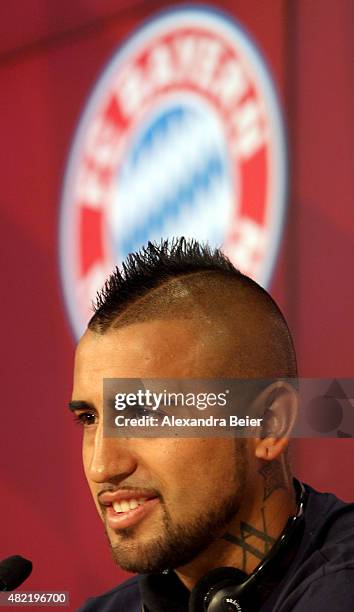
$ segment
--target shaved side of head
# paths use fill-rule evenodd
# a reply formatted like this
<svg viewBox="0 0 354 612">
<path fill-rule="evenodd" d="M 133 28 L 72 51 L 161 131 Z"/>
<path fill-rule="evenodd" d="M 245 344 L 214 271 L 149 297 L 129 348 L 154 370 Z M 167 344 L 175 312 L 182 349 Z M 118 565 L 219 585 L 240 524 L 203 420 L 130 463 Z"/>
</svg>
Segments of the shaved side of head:
<svg viewBox="0 0 354 612">
<path fill-rule="evenodd" d="M 280 311 L 268 294 L 252 281 L 246 283 L 219 272 L 207 271 L 181 276 L 163 283 L 132 303 L 112 321 L 111 328 L 119 328 L 132 324 L 156 319 L 169 320 L 183 320 L 196 327 L 196 331 L 201 332 L 205 343 L 205 352 L 210 356 L 215 376 L 249 378 L 297 377 L 296 360 L 291 337 L 286 323 Z"/>
<path fill-rule="evenodd" d="M 96 311 L 89 324 L 89 329 L 97 333 L 104 333 L 108 330 L 150 320 L 184 320 L 195 325 L 198 333 L 202 332 L 204 341 L 205 357 L 210 360 L 210 375 L 224 377 L 257 378 L 297 378 L 296 358 L 293 343 L 286 321 L 279 308 L 269 294 L 253 280 L 239 272 L 219 250 L 213 251 L 193 241 L 180 240 L 170 242 L 166 241 L 158 245 L 149 244 L 147 248 L 130 256 L 123 266 L 123 273 L 116 269 L 97 298 Z"/>
</svg>

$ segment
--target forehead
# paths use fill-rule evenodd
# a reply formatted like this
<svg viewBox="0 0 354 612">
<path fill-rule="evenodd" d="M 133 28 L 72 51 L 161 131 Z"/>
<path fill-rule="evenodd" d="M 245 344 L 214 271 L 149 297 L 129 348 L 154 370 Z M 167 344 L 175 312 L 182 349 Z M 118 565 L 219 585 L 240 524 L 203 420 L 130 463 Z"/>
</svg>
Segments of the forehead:
<svg viewBox="0 0 354 612">
<path fill-rule="evenodd" d="M 194 323 L 177 320 L 156 320 L 147 322 L 132 324 L 122 328 L 109 330 L 103 334 L 98 334 L 88 329 L 80 341 L 76 352 L 75 367 L 76 376 L 137 378 L 144 377 L 194 377 L 206 375 L 205 366 L 208 361 L 206 354 L 208 352 L 207 339 Z"/>
</svg>

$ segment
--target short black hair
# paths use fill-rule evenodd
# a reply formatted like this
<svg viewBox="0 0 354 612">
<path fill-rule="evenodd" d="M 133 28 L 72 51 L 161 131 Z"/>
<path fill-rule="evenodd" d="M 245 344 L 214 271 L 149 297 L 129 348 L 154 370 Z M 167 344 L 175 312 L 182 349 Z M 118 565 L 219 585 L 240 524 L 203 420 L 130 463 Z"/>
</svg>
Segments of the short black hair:
<svg viewBox="0 0 354 612">
<path fill-rule="evenodd" d="M 292 338 L 284 316 L 273 299 L 260 285 L 238 270 L 220 249 L 214 249 L 193 239 L 181 238 L 166 239 L 158 243 L 150 242 L 139 251 L 131 254 L 124 261 L 121 268 L 116 267 L 97 296 L 94 306 L 94 313 L 88 325 L 89 330 L 102 334 L 114 327 L 119 327 L 129 311 L 129 322 L 148 319 L 155 315 L 164 318 L 182 317 L 194 310 L 200 319 L 205 315 L 208 320 L 220 321 L 219 312 L 226 323 L 231 315 L 230 309 L 236 303 L 242 304 L 246 311 L 263 312 L 261 335 L 267 327 L 269 332 L 263 343 L 265 352 L 269 350 L 276 358 L 276 369 L 281 376 L 297 376 L 296 358 Z M 223 307 L 224 294 L 227 304 Z"/>
</svg>

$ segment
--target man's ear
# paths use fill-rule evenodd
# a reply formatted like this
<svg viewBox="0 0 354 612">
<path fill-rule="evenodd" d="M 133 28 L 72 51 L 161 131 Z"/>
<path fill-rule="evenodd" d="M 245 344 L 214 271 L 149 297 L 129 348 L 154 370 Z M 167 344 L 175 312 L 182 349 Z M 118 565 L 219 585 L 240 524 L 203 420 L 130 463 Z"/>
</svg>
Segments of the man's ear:
<svg viewBox="0 0 354 612">
<path fill-rule="evenodd" d="M 255 401 L 256 408 L 259 414 L 263 414 L 263 418 L 261 436 L 255 440 L 255 454 L 257 458 L 271 461 L 278 457 L 285 449 L 288 444 L 290 435 L 296 420 L 298 409 L 298 395 L 293 386 L 284 381 L 278 381 L 271 384 L 258 395 Z"/>
</svg>

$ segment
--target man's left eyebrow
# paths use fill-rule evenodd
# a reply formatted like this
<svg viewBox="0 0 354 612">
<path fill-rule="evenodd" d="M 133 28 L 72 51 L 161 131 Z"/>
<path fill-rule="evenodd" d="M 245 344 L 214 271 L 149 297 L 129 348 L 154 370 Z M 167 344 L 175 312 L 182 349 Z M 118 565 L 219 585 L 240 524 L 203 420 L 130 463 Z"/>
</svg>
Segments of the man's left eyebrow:
<svg viewBox="0 0 354 612">
<path fill-rule="evenodd" d="M 90 403 L 82 400 L 73 400 L 68 403 L 68 407 L 70 411 L 85 410 L 93 410 L 93 404 Z"/>
</svg>

